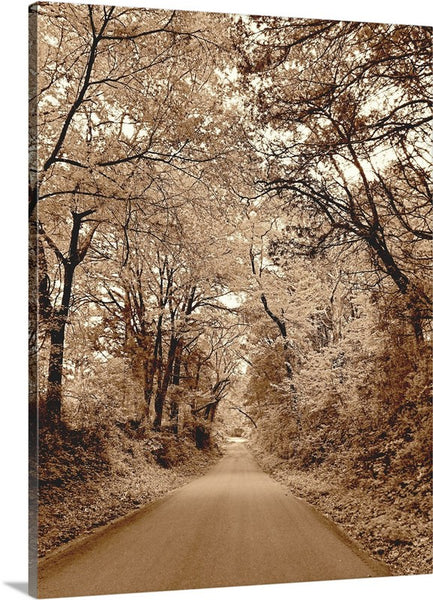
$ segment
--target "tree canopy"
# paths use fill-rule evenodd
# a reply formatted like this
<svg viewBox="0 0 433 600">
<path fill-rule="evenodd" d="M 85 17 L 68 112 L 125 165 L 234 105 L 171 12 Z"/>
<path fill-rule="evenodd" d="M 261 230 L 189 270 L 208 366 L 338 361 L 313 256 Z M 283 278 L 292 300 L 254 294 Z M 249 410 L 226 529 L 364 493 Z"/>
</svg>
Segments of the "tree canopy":
<svg viewBox="0 0 433 600">
<path fill-rule="evenodd" d="M 359 477 L 377 477 L 378 464 L 398 478 L 410 472 L 424 482 L 431 471 L 429 430 L 430 412 L 432 181 L 432 31 L 429 27 L 229 15 L 41 2 L 30 9 L 36 25 L 36 57 L 31 74 L 31 166 L 29 188 L 31 267 L 37 274 L 37 318 L 31 333 L 38 357 L 37 388 L 30 397 L 33 408 L 37 404 L 42 425 L 51 430 L 125 426 L 191 436 L 204 447 L 214 432 L 243 428 L 260 447 L 305 468 L 324 463 L 342 464 Z"/>
</svg>

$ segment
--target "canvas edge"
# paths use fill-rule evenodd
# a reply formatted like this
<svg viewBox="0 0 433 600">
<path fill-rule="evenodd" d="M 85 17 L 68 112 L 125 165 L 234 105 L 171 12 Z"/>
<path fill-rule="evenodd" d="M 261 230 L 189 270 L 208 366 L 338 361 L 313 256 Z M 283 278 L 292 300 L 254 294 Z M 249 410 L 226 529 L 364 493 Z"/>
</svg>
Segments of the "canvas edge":
<svg viewBox="0 0 433 600">
<path fill-rule="evenodd" d="M 38 405 L 37 401 L 38 391 L 37 333 L 38 323 L 37 298 L 38 277 L 37 270 L 37 212 L 36 207 L 30 216 L 28 227 L 28 382 L 28 594 L 37 598 L 37 580 L 38 484 Z M 37 3 L 33 3 L 28 6 L 28 97 L 29 102 L 28 117 L 28 171 L 29 201 L 31 189 L 35 189 L 35 184 L 37 165 L 37 148 L 36 144 L 37 136 L 37 101 L 36 97 L 37 83 L 37 39 L 38 35 L 37 14 Z"/>
</svg>

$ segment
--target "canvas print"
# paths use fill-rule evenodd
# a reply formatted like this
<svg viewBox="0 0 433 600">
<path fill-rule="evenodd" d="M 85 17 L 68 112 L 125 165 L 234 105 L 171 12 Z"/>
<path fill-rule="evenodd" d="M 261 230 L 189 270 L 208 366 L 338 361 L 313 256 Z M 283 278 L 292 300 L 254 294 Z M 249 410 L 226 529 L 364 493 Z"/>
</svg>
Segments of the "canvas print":
<svg viewBox="0 0 433 600">
<path fill-rule="evenodd" d="M 30 7 L 30 172 L 29 177 L 30 253 L 30 592 L 40 598 L 361 578 L 430 573 L 432 568 L 431 251 L 432 227 L 432 29 L 421 26 L 195 12 L 121 6 L 40 2 Z"/>
</svg>

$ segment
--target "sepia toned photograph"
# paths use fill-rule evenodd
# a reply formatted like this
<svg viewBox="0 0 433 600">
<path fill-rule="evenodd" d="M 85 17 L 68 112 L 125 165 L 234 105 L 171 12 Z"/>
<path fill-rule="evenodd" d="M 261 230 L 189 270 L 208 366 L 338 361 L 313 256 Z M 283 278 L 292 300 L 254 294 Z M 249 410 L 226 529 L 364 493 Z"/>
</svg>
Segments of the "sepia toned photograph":
<svg viewBox="0 0 433 600">
<path fill-rule="evenodd" d="M 432 573 L 432 149 L 432 27 L 418 25 L 252 15 L 112 5 L 39 2 L 29 7 L 29 308 L 30 320 L 29 369 L 29 592 L 38 598 L 201 589 L 417 575 Z"/>
</svg>

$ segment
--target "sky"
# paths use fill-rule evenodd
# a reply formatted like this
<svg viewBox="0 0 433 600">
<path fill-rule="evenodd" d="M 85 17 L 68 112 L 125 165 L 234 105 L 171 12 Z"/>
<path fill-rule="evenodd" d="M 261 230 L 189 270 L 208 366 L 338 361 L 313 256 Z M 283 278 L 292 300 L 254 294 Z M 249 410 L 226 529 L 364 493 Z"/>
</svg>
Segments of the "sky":
<svg viewBox="0 0 433 600">
<path fill-rule="evenodd" d="M 27 295 L 26 272 L 27 240 L 26 222 L 27 138 L 27 7 L 29 3 L 25 0 L 10 0 L 2 5 L 2 31 L 1 42 L 2 80 L 1 109 L 2 121 L 1 140 L 3 184 L 2 189 L 2 225 L 0 239 L 1 277 L 0 290 L 2 339 L 0 347 L 2 371 L 3 429 L 1 443 L 3 493 L 0 515 L 2 536 L 0 592 L 4 600 L 24 598 L 18 590 L 4 583 L 25 581 L 27 577 L 26 537 L 27 533 L 27 497 L 26 410 L 27 406 L 26 359 L 26 315 Z M 255 0 L 148 0 L 130 0 L 126 2 L 112 2 L 119 5 L 174 9 L 207 10 L 215 12 L 225 12 L 339 19 L 428 25 L 433 26 L 433 15 L 427 0 L 411 0 L 403 2 L 392 0 L 363 0 L 359 3 L 345 0 L 304 0 L 297 2 L 286 0 L 269 0 L 262 2 Z M 119 595 L 105 598 L 132 600 L 139 597 L 145 600 L 195 600 L 230 600 L 259 599 L 271 594 L 273 599 L 307 600 L 318 597 L 322 600 L 357 599 L 366 597 L 370 599 L 390 597 L 396 600 L 417 596 L 422 597 L 433 588 L 433 575 L 351 582 L 299 584 L 220 590 L 199 590 L 183 592 L 150 594 L 139 596 Z M 94 4 L 104 4 L 99 0 L 95 0 Z"/>
</svg>

